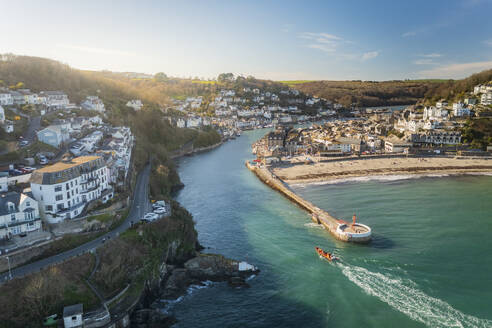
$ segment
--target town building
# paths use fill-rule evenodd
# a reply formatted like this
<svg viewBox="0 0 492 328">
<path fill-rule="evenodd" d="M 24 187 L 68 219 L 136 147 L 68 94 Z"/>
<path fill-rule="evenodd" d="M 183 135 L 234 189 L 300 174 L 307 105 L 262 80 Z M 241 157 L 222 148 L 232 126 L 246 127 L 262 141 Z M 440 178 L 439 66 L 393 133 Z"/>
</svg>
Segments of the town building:
<svg viewBox="0 0 492 328">
<path fill-rule="evenodd" d="M 439 145 L 443 144 L 450 145 L 456 145 L 461 143 L 461 133 L 458 131 L 432 130 L 434 131 L 429 131 L 424 133 L 420 133 L 412 134 L 411 137 L 412 142 L 416 144 L 431 145 Z"/>
<path fill-rule="evenodd" d="M 41 223 L 38 206 L 38 202 L 33 198 L 31 193 L 20 193 L 12 191 L 0 194 L 0 239 L 9 238 L 15 235 L 23 234 L 35 231 L 41 229 Z"/>
<path fill-rule="evenodd" d="M 50 145 L 54 147 L 59 148 L 63 144 L 69 140 L 70 140 L 69 130 L 66 126 L 62 125 L 51 125 L 42 130 L 37 132 L 38 140 L 42 142 Z"/>
<path fill-rule="evenodd" d="M 0 93 L 0 105 L 6 106 L 10 106 L 14 104 L 14 101 L 11 94 L 9 92 L 3 91 L 1 92 Z"/>
<path fill-rule="evenodd" d="M 92 110 L 100 112 L 104 112 L 105 111 L 105 107 L 103 102 L 96 96 L 87 96 L 85 100 L 81 103 L 81 107 L 88 110 Z"/>
<path fill-rule="evenodd" d="M 97 201 L 104 203 L 113 197 L 113 191 L 109 183 L 108 169 L 102 157 L 98 156 L 80 156 L 67 161 L 62 161 L 55 164 L 44 167 L 33 172 L 31 178 L 31 189 L 34 197 L 39 203 L 40 212 L 45 216 L 48 222 L 55 223 L 68 219 L 74 218 L 80 215 L 86 208 L 89 203 Z"/>
<path fill-rule="evenodd" d="M 484 93 L 481 96 L 481 104 L 484 105 L 492 105 L 492 91 L 488 91 L 490 92 Z"/>
<path fill-rule="evenodd" d="M 410 147 L 412 147 L 412 143 L 400 139 L 395 136 L 390 136 L 384 140 L 385 150 L 386 152 L 393 153 L 398 153 L 407 152 Z"/>
<path fill-rule="evenodd" d="M 63 312 L 63 323 L 65 328 L 80 328 L 84 326 L 83 321 L 83 304 L 77 304 L 73 305 L 64 307 Z"/>
<path fill-rule="evenodd" d="M 127 102 L 126 106 L 129 107 L 133 108 L 136 111 L 140 111 L 143 106 L 143 104 L 140 99 L 134 99 Z"/>
<path fill-rule="evenodd" d="M 69 99 L 67 95 L 63 92 L 61 91 L 41 91 L 40 94 L 41 98 L 44 102 L 43 104 L 49 107 L 52 107 L 63 108 L 68 105 L 69 105 Z"/>
</svg>

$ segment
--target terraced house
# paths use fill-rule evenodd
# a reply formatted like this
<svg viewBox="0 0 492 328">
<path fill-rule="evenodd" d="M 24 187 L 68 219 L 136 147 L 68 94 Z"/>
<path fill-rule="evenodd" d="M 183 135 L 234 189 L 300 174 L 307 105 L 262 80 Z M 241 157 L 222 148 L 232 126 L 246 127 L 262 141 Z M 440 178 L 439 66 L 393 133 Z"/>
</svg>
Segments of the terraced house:
<svg viewBox="0 0 492 328">
<path fill-rule="evenodd" d="M 101 201 L 103 204 L 113 197 L 113 190 L 109 183 L 108 169 L 102 157 L 98 156 L 81 156 L 68 161 L 62 161 L 35 171 L 33 173 L 31 177 L 31 189 L 35 199 L 39 202 L 39 207 L 42 214 L 49 223 L 56 223 L 80 216 L 91 202 Z"/>
<path fill-rule="evenodd" d="M 9 238 L 12 236 L 26 233 L 38 230 L 41 228 L 41 222 L 38 207 L 38 202 L 34 199 L 30 193 L 7 192 L 7 193 L 0 194 L 0 239 Z"/>
</svg>

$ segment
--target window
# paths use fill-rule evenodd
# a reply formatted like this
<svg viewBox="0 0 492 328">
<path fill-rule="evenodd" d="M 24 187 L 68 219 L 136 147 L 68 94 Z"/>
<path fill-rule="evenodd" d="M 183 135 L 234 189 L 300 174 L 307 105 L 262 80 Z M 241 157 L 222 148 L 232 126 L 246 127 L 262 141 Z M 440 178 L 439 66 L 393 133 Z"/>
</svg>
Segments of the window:
<svg viewBox="0 0 492 328">
<path fill-rule="evenodd" d="M 73 181 L 71 181 L 70 184 L 71 187 L 73 187 Z"/>
<path fill-rule="evenodd" d="M 30 207 L 30 202 L 28 201 L 26 201 L 26 207 Z"/>
<path fill-rule="evenodd" d="M 48 211 L 52 211 L 53 210 L 53 206 L 51 205 L 47 205 L 46 207 L 45 205 L 45 210 Z"/>
<path fill-rule="evenodd" d="M 15 213 L 12 213 L 11 216 L 11 221 L 15 221 L 16 219 Z"/>
<path fill-rule="evenodd" d="M 56 200 L 57 201 L 63 200 L 63 195 L 62 194 L 58 194 L 58 196 L 57 194 L 55 198 Z"/>
<path fill-rule="evenodd" d="M 67 192 L 67 199 L 71 198 L 70 197 L 70 192 Z"/>
<path fill-rule="evenodd" d="M 68 191 L 69 187 L 69 184 L 67 182 L 66 184 L 66 188 Z"/>
<path fill-rule="evenodd" d="M 57 204 L 57 210 L 59 211 L 63 210 L 63 204 Z"/>
<path fill-rule="evenodd" d="M 55 187 L 55 192 L 59 192 L 62 191 L 62 187 L 63 186 L 59 185 Z"/>
<path fill-rule="evenodd" d="M 42 190 L 42 186 L 39 186 L 39 190 Z"/>
<path fill-rule="evenodd" d="M 70 209 L 71 204 L 70 200 L 68 200 L 68 206 Z"/>
</svg>

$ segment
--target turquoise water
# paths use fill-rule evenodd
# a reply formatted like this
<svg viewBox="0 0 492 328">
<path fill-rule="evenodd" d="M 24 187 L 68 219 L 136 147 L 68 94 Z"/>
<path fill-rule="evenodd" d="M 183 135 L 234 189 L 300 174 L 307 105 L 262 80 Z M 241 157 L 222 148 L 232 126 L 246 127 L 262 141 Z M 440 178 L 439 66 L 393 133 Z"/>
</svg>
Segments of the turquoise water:
<svg viewBox="0 0 492 328">
<path fill-rule="evenodd" d="M 260 267 L 261 273 L 249 281 L 251 289 L 233 289 L 222 283 L 194 290 L 170 309 L 179 321 L 176 327 L 394 327 L 492 327 L 492 227 L 492 176 L 471 176 L 384 181 L 351 182 L 336 184 L 292 186 L 298 193 L 338 217 L 349 219 L 355 211 L 362 222 L 372 226 L 374 233 L 374 241 L 366 246 L 342 243 L 333 239 L 329 233 L 312 223 L 307 213 L 264 185 L 244 167 L 244 161 L 251 158 L 250 144 L 262 135 L 265 131 L 251 131 L 211 152 L 181 160 L 179 171 L 185 187 L 176 198 L 194 215 L 200 240 L 208 251 L 247 261 Z M 312 249 L 317 245 L 335 252 L 343 259 L 337 266 L 320 260 Z"/>
</svg>

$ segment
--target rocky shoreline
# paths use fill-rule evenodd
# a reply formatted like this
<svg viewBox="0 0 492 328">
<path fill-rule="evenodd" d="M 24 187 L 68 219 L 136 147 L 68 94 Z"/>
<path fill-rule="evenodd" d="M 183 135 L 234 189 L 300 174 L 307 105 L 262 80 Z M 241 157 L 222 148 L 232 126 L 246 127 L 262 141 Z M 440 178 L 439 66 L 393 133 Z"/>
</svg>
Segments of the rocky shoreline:
<svg viewBox="0 0 492 328">
<path fill-rule="evenodd" d="M 139 328 L 162 327 L 169 327 L 176 322 L 176 318 L 172 315 L 163 310 L 163 306 L 178 299 L 187 293 L 188 288 L 193 285 L 203 285 L 207 282 L 226 282 L 233 287 L 249 287 L 246 281 L 248 277 L 259 272 L 257 268 L 247 263 L 228 259 L 221 255 L 213 254 L 206 254 L 198 253 L 196 256 L 180 264 L 162 264 L 160 269 L 159 276 L 151 280 L 146 281 L 144 290 L 138 303 L 132 312 L 130 316 L 131 327 Z"/>
</svg>

